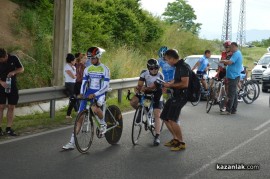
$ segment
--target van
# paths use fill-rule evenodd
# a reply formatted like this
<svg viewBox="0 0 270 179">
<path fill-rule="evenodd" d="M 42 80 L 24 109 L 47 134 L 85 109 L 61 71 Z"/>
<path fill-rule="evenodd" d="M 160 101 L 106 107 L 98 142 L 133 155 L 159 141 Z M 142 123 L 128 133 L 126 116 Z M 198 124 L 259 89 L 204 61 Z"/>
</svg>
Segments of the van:
<svg viewBox="0 0 270 179">
<path fill-rule="evenodd" d="M 252 69 L 251 74 L 251 79 L 254 80 L 261 82 L 262 78 L 262 75 L 265 70 L 266 70 L 270 63 L 270 53 L 265 53 L 260 59 L 258 62 L 254 62 L 254 63 L 256 66 Z"/>
</svg>

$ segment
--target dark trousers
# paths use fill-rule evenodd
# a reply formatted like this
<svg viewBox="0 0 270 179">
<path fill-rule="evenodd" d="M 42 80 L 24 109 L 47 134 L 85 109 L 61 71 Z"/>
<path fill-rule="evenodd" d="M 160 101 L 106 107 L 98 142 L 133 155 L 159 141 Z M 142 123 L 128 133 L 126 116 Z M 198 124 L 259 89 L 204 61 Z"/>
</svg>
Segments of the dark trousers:
<svg viewBox="0 0 270 179">
<path fill-rule="evenodd" d="M 240 77 L 235 78 L 237 79 L 229 79 L 228 77 L 228 92 L 227 97 L 228 95 L 228 100 L 226 110 L 229 112 L 235 112 L 237 111 L 238 101 L 237 87 Z"/>
<path fill-rule="evenodd" d="M 78 109 L 78 105 L 75 99 L 74 98 L 75 95 L 74 94 L 75 83 L 65 83 L 66 90 L 67 94 L 69 97 L 69 103 L 67 112 L 67 116 L 70 116 L 73 108 L 74 108 L 74 109 L 77 113 Z"/>
</svg>

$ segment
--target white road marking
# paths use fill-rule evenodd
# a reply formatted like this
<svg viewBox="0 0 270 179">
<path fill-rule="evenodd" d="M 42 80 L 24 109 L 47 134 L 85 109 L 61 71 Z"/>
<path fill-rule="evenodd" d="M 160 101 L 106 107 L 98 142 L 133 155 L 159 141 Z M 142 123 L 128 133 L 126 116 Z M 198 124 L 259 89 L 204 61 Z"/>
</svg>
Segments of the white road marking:
<svg viewBox="0 0 270 179">
<path fill-rule="evenodd" d="M 214 159 L 208 163 L 204 165 L 200 168 L 196 170 L 192 173 L 185 177 L 185 179 L 188 179 L 195 176 L 196 175 L 201 172 L 208 168 L 209 166 L 226 157 L 240 148 L 246 145 L 257 138 L 258 137 L 269 131 L 270 128 L 268 128 L 264 130 L 247 140 L 230 150 L 223 154 L 217 158 Z"/>
<path fill-rule="evenodd" d="M 270 123 L 270 118 L 269 120 L 255 128 L 253 130 L 257 131 L 258 130 L 259 130 L 265 126 Z"/>
<path fill-rule="evenodd" d="M 64 127 L 63 127 L 47 131 L 43 132 L 30 135 L 25 136 L 12 139 L 8 140 L 7 140 L 0 142 L 0 145 L 4 144 L 18 141 L 31 138 L 34 137 L 43 135 L 51 133 L 60 131 L 65 130 L 71 128 L 73 128 L 73 125 L 68 126 Z M 128 112 L 122 113 L 122 116 L 128 115 L 134 113 L 134 111 L 130 111 Z"/>
</svg>

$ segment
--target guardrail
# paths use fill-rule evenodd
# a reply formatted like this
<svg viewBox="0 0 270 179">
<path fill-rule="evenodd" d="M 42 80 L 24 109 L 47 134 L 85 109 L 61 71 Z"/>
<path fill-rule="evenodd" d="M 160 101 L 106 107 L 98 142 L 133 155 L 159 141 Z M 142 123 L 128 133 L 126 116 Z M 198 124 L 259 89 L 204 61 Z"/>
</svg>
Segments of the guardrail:
<svg viewBox="0 0 270 179">
<path fill-rule="evenodd" d="M 50 101 L 50 117 L 53 118 L 55 117 L 55 101 L 58 99 L 66 98 L 67 97 L 64 92 L 65 88 L 64 86 L 55 86 L 53 87 L 47 87 L 41 88 L 27 89 L 19 90 L 19 99 L 18 103 L 20 104 L 29 103 L 35 102 Z M 131 88 L 136 86 L 139 78 L 138 77 L 136 78 L 128 78 L 111 80 L 110 83 L 110 87 L 114 90 L 118 90 L 118 102 L 122 102 L 122 89 Z"/>
</svg>

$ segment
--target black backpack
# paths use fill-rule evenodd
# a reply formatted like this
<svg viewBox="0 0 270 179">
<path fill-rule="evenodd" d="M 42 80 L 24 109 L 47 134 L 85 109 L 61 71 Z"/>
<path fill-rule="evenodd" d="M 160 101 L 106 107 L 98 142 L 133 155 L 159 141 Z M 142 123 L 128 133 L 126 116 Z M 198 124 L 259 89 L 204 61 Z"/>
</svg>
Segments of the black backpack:
<svg viewBox="0 0 270 179">
<path fill-rule="evenodd" d="M 200 95 L 201 91 L 199 90 L 201 90 L 201 86 L 200 81 L 196 74 L 192 71 L 190 67 L 187 63 L 183 63 L 189 70 L 190 73 L 189 78 L 189 83 L 187 93 L 187 100 L 191 102 L 195 102 L 199 100 Z"/>
</svg>

